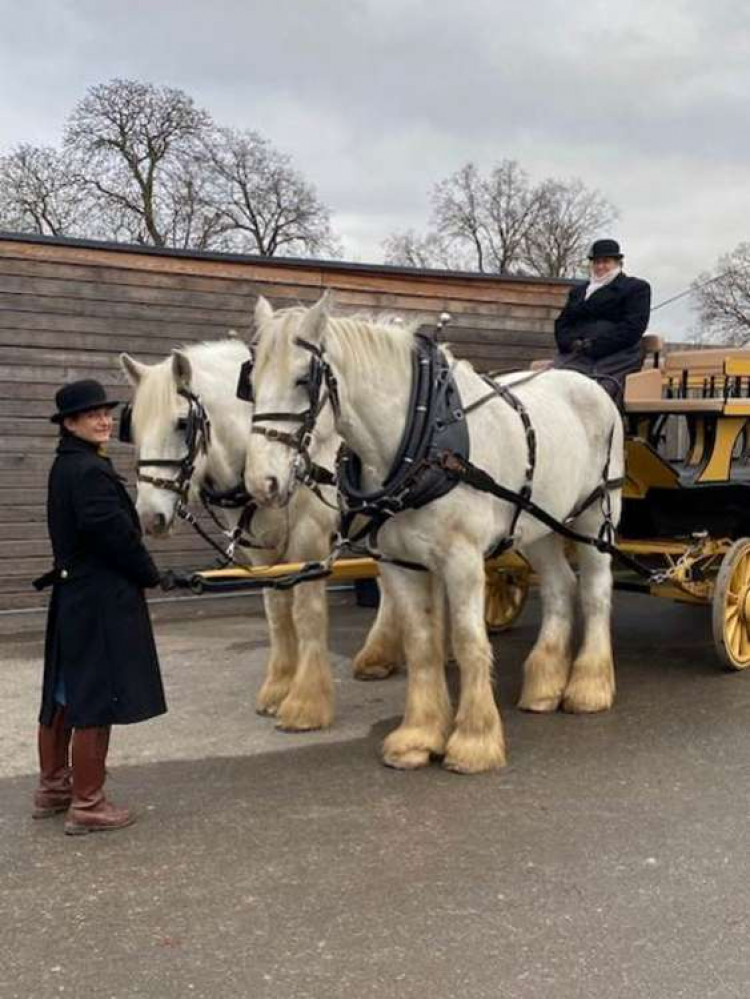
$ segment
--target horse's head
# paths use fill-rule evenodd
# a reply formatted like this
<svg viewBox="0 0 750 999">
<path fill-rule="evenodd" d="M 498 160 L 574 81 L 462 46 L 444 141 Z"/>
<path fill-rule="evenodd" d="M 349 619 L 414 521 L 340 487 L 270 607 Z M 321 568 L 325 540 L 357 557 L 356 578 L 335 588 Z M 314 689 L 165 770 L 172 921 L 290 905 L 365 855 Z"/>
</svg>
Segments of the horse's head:
<svg viewBox="0 0 750 999">
<path fill-rule="evenodd" d="M 120 354 L 120 364 L 134 389 L 131 423 L 131 438 L 136 447 L 138 464 L 137 510 L 145 531 L 153 535 L 165 534 L 172 529 L 179 499 L 185 500 L 198 466 L 203 463 L 207 429 L 205 413 L 191 390 L 192 366 L 186 353 L 176 349 L 166 360 L 154 365 L 146 365 L 125 354 Z"/>
<path fill-rule="evenodd" d="M 326 388 L 321 354 L 329 311 L 330 298 L 327 292 L 313 307 L 284 309 L 275 312 L 265 298 L 259 297 L 255 311 L 256 336 L 254 345 L 255 361 L 252 376 L 254 404 L 253 422 L 245 469 L 245 487 L 261 504 L 283 506 L 288 502 L 299 479 L 299 474 L 326 396 Z M 327 415 L 327 427 L 332 430 L 331 416 Z"/>
</svg>

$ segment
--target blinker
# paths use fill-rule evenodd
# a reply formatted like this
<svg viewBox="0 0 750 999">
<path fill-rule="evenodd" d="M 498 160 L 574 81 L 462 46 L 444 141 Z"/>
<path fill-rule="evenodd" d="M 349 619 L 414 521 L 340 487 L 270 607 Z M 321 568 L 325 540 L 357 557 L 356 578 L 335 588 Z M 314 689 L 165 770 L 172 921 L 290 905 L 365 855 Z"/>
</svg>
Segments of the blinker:
<svg viewBox="0 0 750 999">
<path fill-rule="evenodd" d="M 133 444 L 132 427 L 132 404 L 128 403 L 123 408 L 120 414 L 118 432 L 118 438 L 120 442 L 128 444 Z"/>
<path fill-rule="evenodd" d="M 236 397 L 244 401 L 254 403 L 254 397 L 252 383 L 252 373 L 255 359 L 251 358 L 241 365 L 236 391 Z"/>
</svg>

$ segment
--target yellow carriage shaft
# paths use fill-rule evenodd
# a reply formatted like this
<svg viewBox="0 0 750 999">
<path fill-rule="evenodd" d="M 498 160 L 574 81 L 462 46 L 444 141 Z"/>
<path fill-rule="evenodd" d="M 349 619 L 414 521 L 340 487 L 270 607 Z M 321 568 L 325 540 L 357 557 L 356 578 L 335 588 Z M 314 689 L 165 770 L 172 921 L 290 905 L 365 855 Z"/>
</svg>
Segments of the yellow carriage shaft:
<svg viewBox="0 0 750 999">
<path fill-rule="evenodd" d="M 205 581 L 237 580 L 272 580 L 296 574 L 302 571 L 308 563 L 296 562 L 254 567 L 233 566 L 221 569 L 206 570 L 195 574 Z M 327 580 L 335 582 L 344 582 L 377 577 L 379 573 L 378 562 L 371 557 L 337 559 L 333 564 Z M 528 564 L 521 556 L 514 552 L 509 552 L 498 558 L 489 560 L 486 564 L 488 569 L 517 570 L 528 570 Z"/>
</svg>

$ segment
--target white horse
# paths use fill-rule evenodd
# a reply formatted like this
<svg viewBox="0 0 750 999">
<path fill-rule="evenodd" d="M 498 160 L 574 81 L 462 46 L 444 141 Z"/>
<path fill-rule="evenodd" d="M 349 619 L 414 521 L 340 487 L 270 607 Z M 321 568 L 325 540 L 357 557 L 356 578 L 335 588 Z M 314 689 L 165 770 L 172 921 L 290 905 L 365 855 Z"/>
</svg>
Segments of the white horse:
<svg viewBox="0 0 750 999">
<path fill-rule="evenodd" d="M 491 685 L 492 653 L 484 622 L 484 554 L 511 533 L 515 507 L 462 483 L 424 508 L 396 513 L 379 531 L 380 551 L 427 566 L 429 573 L 384 565 L 398 604 L 409 674 L 405 712 L 401 725 L 384 740 L 383 761 L 397 768 L 426 766 L 431 755 L 442 756 L 446 768 L 467 773 L 484 771 L 505 764 L 504 732 Z M 326 295 L 311 310 L 274 313 L 268 303 L 259 306 L 254 379 L 257 408 L 276 411 L 300 407 L 300 387 L 317 348 L 337 381 L 340 404 L 337 427 L 346 444 L 361 460 L 365 489 L 379 488 L 388 475 L 405 428 L 411 385 L 414 331 L 350 318 L 331 318 Z M 513 529 L 515 545 L 528 559 L 540 577 L 543 617 L 539 637 L 526 661 L 520 707 L 532 711 L 596 712 L 610 708 L 615 690 L 610 628 L 612 578 L 609 557 L 586 544 L 578 544 L 579 587 L 584 623 L 583 643 L 573 660 L 571 646 L 576 578 L 566 559 L 561 538 L 531 516 L 523 513 Z M 601 484 L 606 467 L 612 480 L 622 476 L 623 444 L 621 417 L 607 394 L 591 380 L 577 373 L 553 371 L 534 378 L 504 379 L 524 406 L 536 433 L 536 467 L 533 479 L 533 500 L 557 519 L 564 520 Z M 524 483 L 530 452 L 520 416 L 507 402 L 495 397 L 466 415 L 473 463 L 505 486 L 518 491 Z M 290 456 L 272 441 L 253 435 L 249 444 L 246 483 L 255 496 L 271 505 L 294 488 Z M 453 652 L 461 672 L 460 700 L 454 716 L 445 681 L 440 614 L 446 596 Z M 488 386 L 467 362 L 455 363 L 454 375 L 465 408 L 488 393 Z M 588 506 L 571 524 L 580 533 L 597 535 L 605 520 L 601 502 Z M 611 491 L 612 522 L 620 520 L 620 492 Z"/>
<path fill-rule="evenodd" d="M 184 347 L 157 364 L 146 365 L 123 353 L 120 364 L 134 388 L 132 428 L 139 461 L 178 461 L 186 455 L 185 428 L 177 422 L 185 419 L 189 401 L 178 393 L 186 390 L 198 396 L 210 421 L 210 439 L 205 453 L 198 451 L 189 484 L 188 501 L 196 505 L 201 487 L 208 483 L 218 492 L 242 486 L 252 406 L 235 395 L 241 365 L 251 357 L 248 347 L 239 340 L 231 339 Z M 271 645 L 266 677 L 256 699 L 257 712 L 276 716 L 279 729 L 301 731 L 331 726 L 334 715 L 334 692 L 328 652 L 328 626 L 325 582 L 320 580 L 291 591 L 263 591 Z M 252 550 L 238 549 L 238 558 L 257 565 L 322 559 L 329 551 L 331 536 L 339 524 L 334 489 L 325 486 L 321 489 L 335 509 L 327 506 L 307 488 L 298 489 L 284 508 L 258 510 L 251 522 L 252 539 L 267 547 Z M 175 520 L 178 493 L 138 477 L 137 508 L 145 530 L 154 535 L 169 533 Z M 358 678 L 377 678 L 389 674 L 398 660 L 397 650 L 369 641 L 354 665 Z M 321 412 L 310 451 L 319 464 L 332 469 L 339 444 L 329 412 Z M 176 480 L 177 467 L 144 466 L 144 477 Z M 230 527 L 236 526 L 240 511 L 220 510 L 217 516 Z"/>
</svg>

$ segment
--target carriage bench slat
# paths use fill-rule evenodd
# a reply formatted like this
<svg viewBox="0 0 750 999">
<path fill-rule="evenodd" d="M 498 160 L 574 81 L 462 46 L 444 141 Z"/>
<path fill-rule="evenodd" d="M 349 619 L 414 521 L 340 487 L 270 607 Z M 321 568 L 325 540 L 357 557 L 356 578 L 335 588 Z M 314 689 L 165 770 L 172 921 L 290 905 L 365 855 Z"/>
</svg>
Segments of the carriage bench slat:
<svg viewBox="0 0 750 999">
<path fill-rule="evenodd" d="M 725 411 L 725 403 L 723 398 L 671 398 L 665 399 L 660 397 L 655 399 L 642 399 L 626 403 L 626 413 L 654 413 L 677 414 L 710 413 L 721 413 Z M 750 413 L 750 407 L 746 407 L 747 412 Z"/>
</svg>

